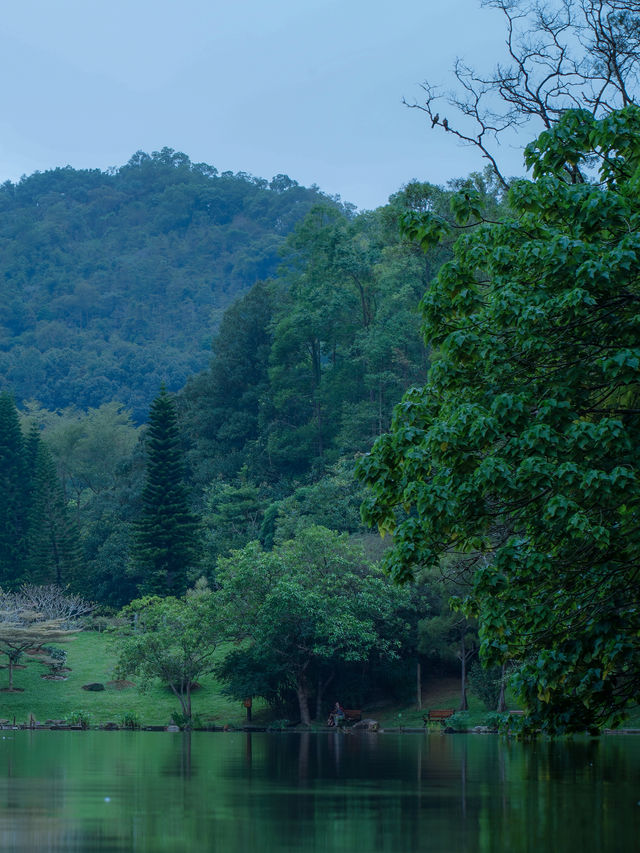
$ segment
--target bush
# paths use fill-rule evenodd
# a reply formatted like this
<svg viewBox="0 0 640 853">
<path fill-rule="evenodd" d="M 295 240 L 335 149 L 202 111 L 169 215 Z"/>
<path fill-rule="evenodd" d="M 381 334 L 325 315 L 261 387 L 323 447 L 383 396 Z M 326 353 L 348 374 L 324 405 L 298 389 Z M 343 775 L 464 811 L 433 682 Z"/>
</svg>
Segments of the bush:
<svg viewBox="0 0 640 853">
<path fill-rule="evenodd" d="M 268 731 L 281 731 L 285 730 L 291 726 L 291 721 L 287 719 L 279 719 L 273 721 L 269 723 L 268 727 Z"/>
<path fill-rule="evenodd" d="M 176 711 L 171 714 L 172 723 L 183 730 L 204 729 L 205 727 L 204 723 L 199 714 L 194 714 L 190 716 L 184 714 L 180 711 Z"/>
<path fill-rule="evenodd" d="M 468 675 L 468 682 L 471 689 L 484 703 L 488 710 L 495 710 L 498 705 L 500 695 L 501 685 L 502 671 L 501 667 L 493 667 L 486 670 L 477 659 L 470 667 Z"/>
<path fill-rule="evenodd" d="M 84 729 L 88 729 L 90 725 L 91 719 L 90 713 L 84 710 L 73 711 L 69 716 L 69 724 L 75 726 L 80 726 Z"/>
<path fill-rule="evenodd" d="M 141 728 L 141 720 L 138 714 L 134 711 L 130 711 L 124 713 L 120 718 L 120 725 L 125 728 L 132 730 L 136 730 Z"/>
</svg>

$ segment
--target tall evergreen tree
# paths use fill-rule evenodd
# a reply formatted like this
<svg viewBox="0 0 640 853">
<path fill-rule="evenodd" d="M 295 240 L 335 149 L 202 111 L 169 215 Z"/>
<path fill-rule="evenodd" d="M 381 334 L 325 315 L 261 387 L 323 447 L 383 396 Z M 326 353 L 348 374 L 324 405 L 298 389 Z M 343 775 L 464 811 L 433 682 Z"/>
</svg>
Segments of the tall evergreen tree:
<svg viewBox="0 0 640 853">
<path fill-rule="evenodd" d="M 24 571 L 26 520 L 27 486 L 25 476 L 24 441 L 14 401 L 8 392 L 1 392 L 0 397 L 0 586 L 11 586 L 21 579 L 20 574 Z"/>
<path fill-rule="evenodd" d="M 28 517 L 27 552 L 27 575 L 30 582 L 40 584 L 54 583 L 60 585 L 73 582 L 78 576 L 80 564 L 80 547 L 77 527 L 69 515 L 52 455 L 45 443 L 40 440 L 36 429 L 31 429 L 27 439 L 27 460 L 31 465 L 27 479 L 30 486 Z"/>
<path fill-rule="evenodd" d="M 188 571 L 196 564 L 199 548 L 198 521 L 189 509 L 183 475 L 183 460 L 180 444 L 175 404 L 163 386 L 151 406 L 146 441 L 146 474 L 142 497 L 142 513 L 137 523 L 133 555 L 141 577 L 139 590 L 143 593 L 182 595 L 188 586 Z"/>
</svg>

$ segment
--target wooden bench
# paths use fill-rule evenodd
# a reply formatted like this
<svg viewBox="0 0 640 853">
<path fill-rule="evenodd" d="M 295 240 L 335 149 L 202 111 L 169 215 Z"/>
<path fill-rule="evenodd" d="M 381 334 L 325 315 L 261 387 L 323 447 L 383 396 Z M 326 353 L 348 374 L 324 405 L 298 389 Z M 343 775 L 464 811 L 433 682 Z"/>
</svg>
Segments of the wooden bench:
<svg viewBox="0 0 640 853">
<path fill-rule="evenodd" d="M 432 709 L 427 712 L 427 715 L 423 715 L 424 725 L 426 725 L 431 722 L 439 722 L 444 726 L 445 721 L 456 713 L 454 709 Z"/>
<path fill-rule="evenodd" d="M 358 709 L 344 709 L 344 717 L 337 718 L 337 723 L 338 727 L 346 724 L 351 723 L 359 722 L 362 717 L 362 711 Z"/>
</svg>

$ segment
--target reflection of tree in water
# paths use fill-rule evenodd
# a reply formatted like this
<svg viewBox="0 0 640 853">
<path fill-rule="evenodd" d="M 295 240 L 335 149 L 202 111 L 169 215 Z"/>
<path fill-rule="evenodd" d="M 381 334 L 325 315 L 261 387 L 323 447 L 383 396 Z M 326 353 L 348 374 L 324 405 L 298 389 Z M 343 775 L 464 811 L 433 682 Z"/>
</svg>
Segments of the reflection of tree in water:
<svg viewBox="0 0 640 853">
<path fill-rule="evenodd" d="M 161 771 L 164 776 L 175 776 L 185 778 L 190 778 L 194 772 L 192 765 L 192 750 L 191 731 L 184 731 L 179 733 L 172 733 L 172 737 L 179 741 L 179 749 L 171 752 L 166 756 L 165 762 Z"/>
<path fill-rule="evenodd" d="M 223 850 L 227 853 L 281 853 L 285 850 L 368 850 L 378 852 L 451 850 L 480 853 L 581 849 L 582 853 L 634 849 L 638 826 L 636 811 L 640 739 L 521 744 L 487 736 L 314 734 L 228 734 L 80 733 L 72 736 L 17 732 L 16 741 L 0 741 L 5 775 L 0 775 L 0 849 L 31 853 L 35 850 L 96 852 L 134 850 L 173 853 L 177 850 Z"/>
</svg>

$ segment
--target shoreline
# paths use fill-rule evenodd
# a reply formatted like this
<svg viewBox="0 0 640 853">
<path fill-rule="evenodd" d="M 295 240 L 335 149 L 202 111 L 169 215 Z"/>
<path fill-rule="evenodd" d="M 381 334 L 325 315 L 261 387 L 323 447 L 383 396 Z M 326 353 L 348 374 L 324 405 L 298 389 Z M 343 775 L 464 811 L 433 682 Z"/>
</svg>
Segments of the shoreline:
<svg viewBox="0 0 640 853">
<path fill-rule="evenodd" d="M 482 727 L 451 731 L 432 728 L 398 727 L 371 729 L 336 728 L 332 727 L 272 729 L 267 726 L 210 726 L 193 729 L 181 729 L 176 726 L 144 726 L 132 728 L 111 723 L 94 726 L 51 724 L 22 724 L 0 726 L 0 732 L 31 731 L 57 731 L 102 732 L 123 731 L 135 733 L 152 732 L 163 732 L 171 734 L 200 732 L 229 734 L 234 733 L 257 734 L 311 734 L 376 735 L 394 734 L 423 735 L 499 735 L 498 730 Z M 604 729 L 596 735 L 588 735 L 588 732 L 559 736 L 563 738 L 586 735 L 592 738 L 604 735 L 640 735 L 640 728 L 625 728 L 621 729 Z"/>
</svg>

